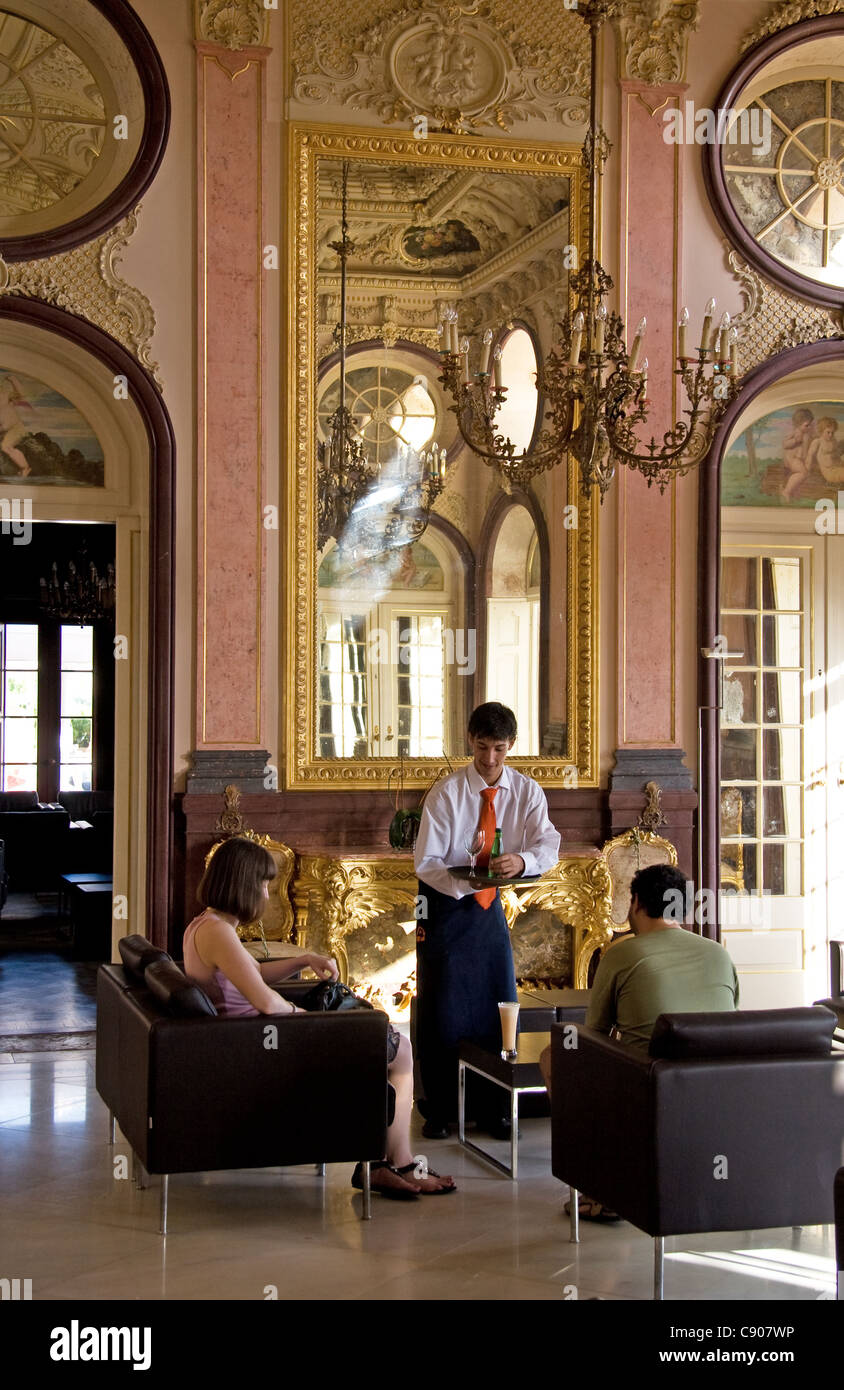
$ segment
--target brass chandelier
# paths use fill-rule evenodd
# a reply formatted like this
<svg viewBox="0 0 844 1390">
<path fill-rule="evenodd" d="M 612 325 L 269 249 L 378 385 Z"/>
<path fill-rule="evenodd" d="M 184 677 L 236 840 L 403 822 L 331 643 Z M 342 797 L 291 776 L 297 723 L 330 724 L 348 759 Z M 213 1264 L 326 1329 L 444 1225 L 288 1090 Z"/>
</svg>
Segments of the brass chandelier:
<svg viewBox="0 0 844 1390">
<path fill-rule="evenodd" d="M 688 310 L 684 308 L 678 328 L 676 375 L 680 377 L 689 402 L 683 418 L 648 444 L 639 439 L 636 429 L 648 421 L 647 379 L 648 361 L 642 354 L 647 319 L 640 319 L 628 354 L 623 320 L 604 302 L 614 283 L 596 258 L 600 182 L 611 145 L 597 118 L 597 41 L 602 24 L 617 12 L 617 0 L 581 0 L 578 11 L 589 25 L 591 45 L 590 119 L 581 162 L 589 171 L 588 256 L 569 282 L 574 303 L 560 325 L 560 339 L 536 370 L 538 400 L 546 399 L 547 421 L 530 448 L 520 452 L 497 428 L 494 417 L 506 398 L 500 363 L 500 348 L 492 349 L 493 330 L 485 331 L 475 374 L 469 370 L 470 340 L 459 335 L 457 310 L 449 305 L 440 326 L 442 374 L 440 380 L 451 397 L 461 436 L 474 452 L 499 471 L 504 489 L 526 488 L 534 476 L 559 464 L 568 450 L 579 463 L 582 493 L 589 495 L 596 486 L 602 500 L 620 463 L 637 470 L 663 491 L 673 478 L 686 473 L 703 459 L 723 412 L 739 392 L 737 332 L 726 313 L 716 326 L 713 299 L 707 304 L 699 346 L 688 352 Z"/>
<path fill-rule="evenodd" d="M 328 422 L 328 438 L 317 445 L 317 543 L 321 550 L 332 536 L 340 547 L 357 558 L 367 558 L 414 542 L 425 532 L 434 503 L 446 484 L 448 463 L 445 450 L 440 451 L 436 443 L 429 450 L 417 451 L 399 440 L 394 457 L 382 464 L 369 460 L 357 421 L 346 406 L 347 261 L 355 246 L 348 235 L 347 203 L 348 161 L 342 163 L 342 215 L 340 240 L 328 244 L 339 256 L 341 273 L 340 318 L 333 335 L 339 349 L 339 403 Z"/>
</svg>

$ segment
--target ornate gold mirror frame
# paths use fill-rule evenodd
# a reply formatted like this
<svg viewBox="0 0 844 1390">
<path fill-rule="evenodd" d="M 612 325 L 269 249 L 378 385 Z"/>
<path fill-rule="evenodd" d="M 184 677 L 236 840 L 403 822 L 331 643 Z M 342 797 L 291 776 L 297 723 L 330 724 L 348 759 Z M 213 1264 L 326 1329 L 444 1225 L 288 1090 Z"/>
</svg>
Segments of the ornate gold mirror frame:
<svg viewBox="0 0 844 1390">
<path fill-rule="evenodd" d="M 284 784 L 288 788 L 386 788 L 397 758 L 333 759 L 315 757 L 317 557 L 316 536 L 316 436 L 317 179 L 319 158 L 345 158 L 417 165 L 443 161 L 456 168 L 537 174 L 566 174 L 570 180 L 572 243 L 585 255 L 588 183 L 579 148 L 438 134 L 420 140 L 364 130 L 299 124 L 291 126 L 289 151 L 287 305 L 287 446 L 285 536 L 287 593 L 285 648 L 286 691 Z M 569 460 L 558 465 L 568 469 L 568 501 L 578 506 L 578 527 L 565 532 L 560 517 L 560 533 L 567 537 L 566 703 L 568 740 L 567 758 L 537 756 L 512 759 L 513 765 L 547 786 L 598 785 L 597 712 L 597 500 L 580 496 L 576 466 Z M 404 761 L 404 782 L 407 787 L 426 787 L 446 760 L 432 757 Z"/>
</svg>

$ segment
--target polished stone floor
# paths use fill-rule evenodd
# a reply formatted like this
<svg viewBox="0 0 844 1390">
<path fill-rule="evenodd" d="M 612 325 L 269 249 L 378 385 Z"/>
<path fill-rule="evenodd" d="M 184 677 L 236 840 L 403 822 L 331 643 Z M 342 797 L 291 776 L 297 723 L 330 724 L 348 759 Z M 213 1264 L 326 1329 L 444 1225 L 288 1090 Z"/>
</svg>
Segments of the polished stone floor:
<svg viewBox="0 0 844 1390">
<path fill-rule="evenodd" d="M 93 1053 L 0 1055 L 0 1199 L 2 1203 L 4 1274 L 32 1281 L 32 1299 L 262 1300 L 272 1285 L 279 1299 L 404 1300 L 649 1300 L 652 1287 L 652 1241 L 628 1225 L 583 1227 L 580 1247 L 571 1246 L 562 1207 L 567 1190 L 550 1175 L 550 1139 L 548 1119 L 522 1120 L 521 1180 L 515 1185 L 460 1150 L 456 1141 L 415 1144 L 438 1170 L 456 1175 L 458 1194 L 399 1204 L 375 1197 L 372 1222 L 359 1221 L 360 1197 L 349 1187 L 351 1165 L 330 1165 L 325 1182 L 308 1168 L 175 1176 L 170 1182 L 170 1232 L 164 1241 L 158 1234 L 158 1182 L 137 1191 L 128 1176 L 128 1148 L 119 1135 L 114 1150 L 107 1144 L 107 1113 L 94 1088 Z M 678 1300 L 815 1300 L 834 1296 L 834 1248 L 830 1227 L 675 1238 L 667 1241 L 666 1298 Z"/>
<path fill-rule="evenodd" d="M 96 965 L 69 960 L 60 950 L 37 950 L 2 948 L 0 952 L 0 1036 L 19 1034 L 45 1034 L 94 1030 L 96 1022 Z"/>
</svg>

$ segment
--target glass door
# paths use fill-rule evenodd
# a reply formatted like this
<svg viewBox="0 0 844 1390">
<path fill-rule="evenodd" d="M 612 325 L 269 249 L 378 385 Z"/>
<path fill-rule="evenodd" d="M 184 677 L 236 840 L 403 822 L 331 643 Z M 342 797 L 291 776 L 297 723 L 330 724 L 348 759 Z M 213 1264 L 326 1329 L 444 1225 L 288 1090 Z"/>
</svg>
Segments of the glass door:
<svg viewBox="0 0 844 1390">
<path fill-rule="evenodd" d="M 826 958 L 826 766 L 825 657 L 823 624 L 815 621 L 824 591 L 824 555 L 821 541 L 799 546 L 722 545 L 720 630 L 727 648 L 723 666 L 721 726 L 721 935 L 740 972 L 744 1007 L 775 1007 L 810 1002 L 824 992 L 823 971 Z"/>
</svg>

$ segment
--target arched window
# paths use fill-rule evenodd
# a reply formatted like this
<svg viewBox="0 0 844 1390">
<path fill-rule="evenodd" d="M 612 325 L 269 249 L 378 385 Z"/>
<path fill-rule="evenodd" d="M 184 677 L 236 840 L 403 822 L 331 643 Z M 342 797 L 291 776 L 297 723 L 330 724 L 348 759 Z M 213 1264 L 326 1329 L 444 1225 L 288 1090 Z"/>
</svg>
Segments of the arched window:
<svg viewBox="0 0 844 1390">
<path fill-rule="evenodd" d="M 539 402 L 536 378 L 538 367 L 536 352 L 531 334 L 523 327 L 517 326 L 500 341 L 502 385 L 507 389 L 507 396 L 496 417 L 496 429 L 506 438 L 510 439 L 520 453 L 528 449 L 534 437 Z"/>
</svg>

